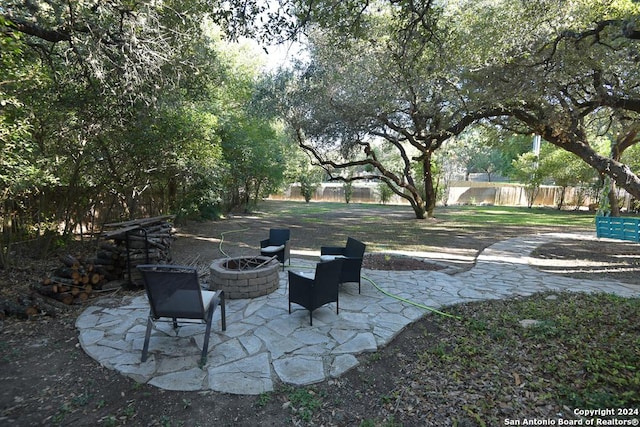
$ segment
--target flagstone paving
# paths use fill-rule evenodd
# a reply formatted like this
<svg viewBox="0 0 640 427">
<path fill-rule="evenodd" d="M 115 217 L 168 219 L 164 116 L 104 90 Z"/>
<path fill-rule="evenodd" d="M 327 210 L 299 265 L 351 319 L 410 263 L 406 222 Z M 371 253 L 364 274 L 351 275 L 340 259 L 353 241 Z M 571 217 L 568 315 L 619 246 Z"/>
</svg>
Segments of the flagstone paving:
<svg viewBox="0 0 640 427">
<path fill-rule="evenodd" d="M 337 377 L 358 365 L 357 355 L 384 347 L 407 326 L 428 312 L 425 306 L 436 309 L 462 302 L 504 298 L 517 295 L 525 296 L 544 291 L 573 291 L 614 293 L 624 297 L 640 296 L 640 287 L 623 283 L 576 279 L 543 273 L 531 267 L 529 255 L 538 245 L 558 239 L 595 239 L 591 234 L 566 234 L 555 233 L 515 238 L 499 242 L 485 249 L 478 257 L 473 269 L 455 274 L 439 271 L 391 271 L 363 270 L 362 294 L 358 294 L 357 284 L 343 284 L 340 293 L 340 312 L 336 315 L 335 304 L 328 304 L 314 311 L 314 325 L 310 327 L 308 311 L 293 303 L 292 314 L 288 313 L 287 272 L 280 272 L 280 287 L 272 294 L 253 299 L 227 300 L 227 331 L 220 331 L 220 310 L 215 312 L 206 365 L 200 368 L 198 364 L 203 341 L 204 325 L 181 326 L 176 334 L 170 323 L 157 322 L 150 341 L 149 358 L 143 364 L 140 359 L 149 307 L 144 294 L 89 307 L 76 319 L 80 343 L 85 352 L 105 367 L 115 370 L 139 382 L 147 383 L 163 389 L 188 391 L 211 390 L 225 393 L 254 395 L 270 391 L 279 383 L 306 385 Z M 290 268 L 296 272 L 314 267 L 314 261 L 294 259 Z"/>
</svg>

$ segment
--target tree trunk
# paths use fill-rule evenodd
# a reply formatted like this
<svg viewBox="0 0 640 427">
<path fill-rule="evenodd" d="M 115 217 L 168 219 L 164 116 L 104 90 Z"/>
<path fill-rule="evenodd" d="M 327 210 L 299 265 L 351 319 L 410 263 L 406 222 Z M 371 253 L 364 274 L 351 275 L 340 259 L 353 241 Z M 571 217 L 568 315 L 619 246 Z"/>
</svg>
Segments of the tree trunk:
<svg viewBox="0 0 640 427">
<path fill-rule="evenodd" d="M 545 126 L 544 129 L 534 128 L 544 139 L 560 148 L 564 149 L 573 153 L 602 174 L 609 176 L 617 186 L 624 189 L 636 198 L 640 199 L 640 177 L 634 173 L 628 166 L 614 159 L 606 157 L 596 152 L 588 143 L 585 132 L 583 132 L 578 129 L 567 130 L 558 128 L 554 126 Z"/>
<path fill-rule="evenodd" d="M 609 200 L 610 216 L 615 217 L 620 217 L 620 207 L 618 202 L 617 191 L 616 183 L 612 180 L 607 196 Z"/>
<path fill-rule="evenodd" d="M 437 197 L 433 181 L 433 176 L 431 168 L 431 159 L 432 153 L 428 151 L 424 153 L 423 160 L 423 180 L 425 192 L 425 204 L 426 216 L 432 219 L 436 205 Z"/>
<path fill-rule="evenodd" d="M 171 177 L 169 180 L 167 190 L 167 203 L 170 211 L 173 211 L 177 209 L 177 202 L 178 186 L 175 177 Z"/>
<path fill-rule="evenodd" d="M 540 135 L 547 141 L 576 155 L 601 174 L 609 176 L 618 187 L 624 189 L 635 198 L 640 199 L 640 177 L 633 172 L 628 166 L 614 159 L 603 156 L 594 150 L 589 144 L 586 131 L 580 123 L 574 123 L 569 128 L 565 127 L 566 122 L 572 123 L 572 120 L 564 121 L 553 118 L 540 118 L 529 114 L 522 109 L 510 112 L 517 118 L 528 125 L 531 131 Z M 635 137 L 636 133 L 629 132 L 625 149 L 636 143 Z M 617 147 L 618 152 L 622 153 L 624 149 Z"/>
<path fill-rule="evenodd" d="M 420 194 L 418 190 L 412 183 L 407 185 L 399 186 L 392 185 L 391 183 L 384 180 L 380 180 L 383 182 L 398 196 L 408 201 L 414 211 L 416 219 L 425 219 L 427 214 L 426 202 L 425 201 Z"/>
<path fill-rule="evenodd" d="M 427 210 L 426 210 L 424 202 L 422 203 L 412 203 L 412 208 L 413 208 L 416 219 L 423 219 L 427 218 Z"/>
<path fill-rule="evenodd" d="M 636 124 L 628 132 L 624 133 L 622 137 L 616 139 L 615 143 L 612 145 L 611 154 L 611 158 L 616 161 L 620 161 L 623 152 L 637 141 L 638 129 L 640 129 Z M 616 183 L 612 181 L 611 184 L 608 195 L 610 206 L 610 216 L 616 217 L 620 217 L 620 207 L 618 201 Z"/>
<path fill-rule="evenodd" d="M 566 193 L 567 188 L 566 186 L 562 186 L 560 190 L 559 200 L 557 205 L 557 209 L 561 211 L 564 204 Z"/>
</svg>

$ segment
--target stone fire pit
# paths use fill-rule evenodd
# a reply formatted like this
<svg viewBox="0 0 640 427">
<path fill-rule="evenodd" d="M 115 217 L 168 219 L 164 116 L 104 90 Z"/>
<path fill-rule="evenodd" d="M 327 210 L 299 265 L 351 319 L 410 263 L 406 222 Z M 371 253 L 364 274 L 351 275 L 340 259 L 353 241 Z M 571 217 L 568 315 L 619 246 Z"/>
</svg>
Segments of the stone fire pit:
<svg viewBox="0 0 640 427">
<path fill-rule="evenodd" d="M 238 299 L 253 298 L 271 293 L 277 289 L 279 285 L 279 273 L 280 265 L 277 259 L 264 256 L 256 256 L 252 257 L 244 257 L 220 259 L 214 261 L 210 267 L 210 271 L 209 288 L 213 290 L 224 290 L 226 299 Z"/>
</svg>

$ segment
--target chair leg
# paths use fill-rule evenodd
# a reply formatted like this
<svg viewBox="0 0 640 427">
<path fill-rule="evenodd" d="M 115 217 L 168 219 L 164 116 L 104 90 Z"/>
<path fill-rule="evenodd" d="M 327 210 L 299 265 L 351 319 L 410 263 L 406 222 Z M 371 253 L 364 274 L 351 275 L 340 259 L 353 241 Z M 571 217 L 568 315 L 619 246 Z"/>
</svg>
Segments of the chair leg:
<svg viewBox="0 0 640 427">
<path fill-rule="evenodd" d="M 147 325 L 143 347 L 142 353 L 141 362 L 146 362 L 147 358 L 147 354 L 149 345 L 151 330 L 153 326 L 153 322 L 151 318 L 151 316 L 148 317 Z"/>
<path fill-rule="evenodd" d="M 282 264 L 282 271 L 284 271 L 285 267 L 285 265 L 284 252 L 278 252 L 280 253 L 276 253 L 276 255 L 278 262 Z"/>
<path fill-rule="evenodd" d="M 222 330 L 226 332 L 226 313 L 225 298 L 224 291 L 221 290 L 219 294 L 220 296 L 220 306 L 221 316 Z"/>
<path fill-rule="evenodd" d="M 211 330 L 213 314 L 215 310 L 215 304 L 209 307 L 207 315 L 206 323 L 206 327 L 201 358 L 200 365 L 203 366 L 206 364 L 207 358 L 208 348 Z"/>
<path fill-rule="evenodd" d="M 313 326 L 312 320 L 313 322 L 312 310 L 309 310 L 310 320 L 310 326 Z"/>
</svg>

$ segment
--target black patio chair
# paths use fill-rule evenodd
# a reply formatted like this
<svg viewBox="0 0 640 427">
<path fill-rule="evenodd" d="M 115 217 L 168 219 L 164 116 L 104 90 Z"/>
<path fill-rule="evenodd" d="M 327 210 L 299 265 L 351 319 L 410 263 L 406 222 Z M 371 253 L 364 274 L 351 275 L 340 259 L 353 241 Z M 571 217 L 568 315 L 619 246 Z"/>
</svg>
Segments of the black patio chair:
<svg viewBox="0 0 640 427">
<path fill-rule="evenodd" d="M 278 260 L 282 265 L 283 272 L 284 270 L 285 261 L 288 260 L 290 265 L 290 229 L 270 229 L 269 234 L 269 238 L 260 241 L 261 255 L 271 257 L 276 256 Z"/>
<path fill-rule="evenodd" d="M 298 304 L 309 310 L 310 321 L 310 325 L 313 326 L 313 311 L 318 308 L 328 303 L 332 302 L 336 302 L 336 314 L 339 314 L 339 279 L 343 260 L 339 259 L 331 261 L 317 263 L 314 278 L 305 275 L 291 271 L 290 270 L 288 275 L 289 281 L 289 312 L 291 315 L 291 304 L 294 303 Z"/>
<path fill-rule="evenodd" d="M 215 291 L 203 290 L 200 286 L 196 268 L 184 266 L 166 265 L 140 265 L 136 268 L 141 272 L 150 307 L 144 343 L 142 353 L 142 362 L 146 362 L 151 332 L 154 322 L 159 321 L 163 318 L 171 319 L 174 328 L 178 329 L 178 318 L 182 321 L 185 319 L 192 320 L 185 323 L 193 323 L 194 319 L 205 323 L 206 327 L 200 363 L 204 365 L 206 361 L 213 314 L 217 306 L 220 306 L 222 330 L 226 330 L 226 315 L 224 294 L 223 290 Z"/>
<path fill-rule="evenodd" d="M 327 261 L 335 259 L 343 259 L 340 283 L 357 282 L 359 293 L 361 292 L 361 271 L 363 259 L 366 248 L 365 244 L 348 236 L 347 242 L 345 247 L 331 247 L 327 246 L 321 247 L 321 261 Z"/>
</svg>

